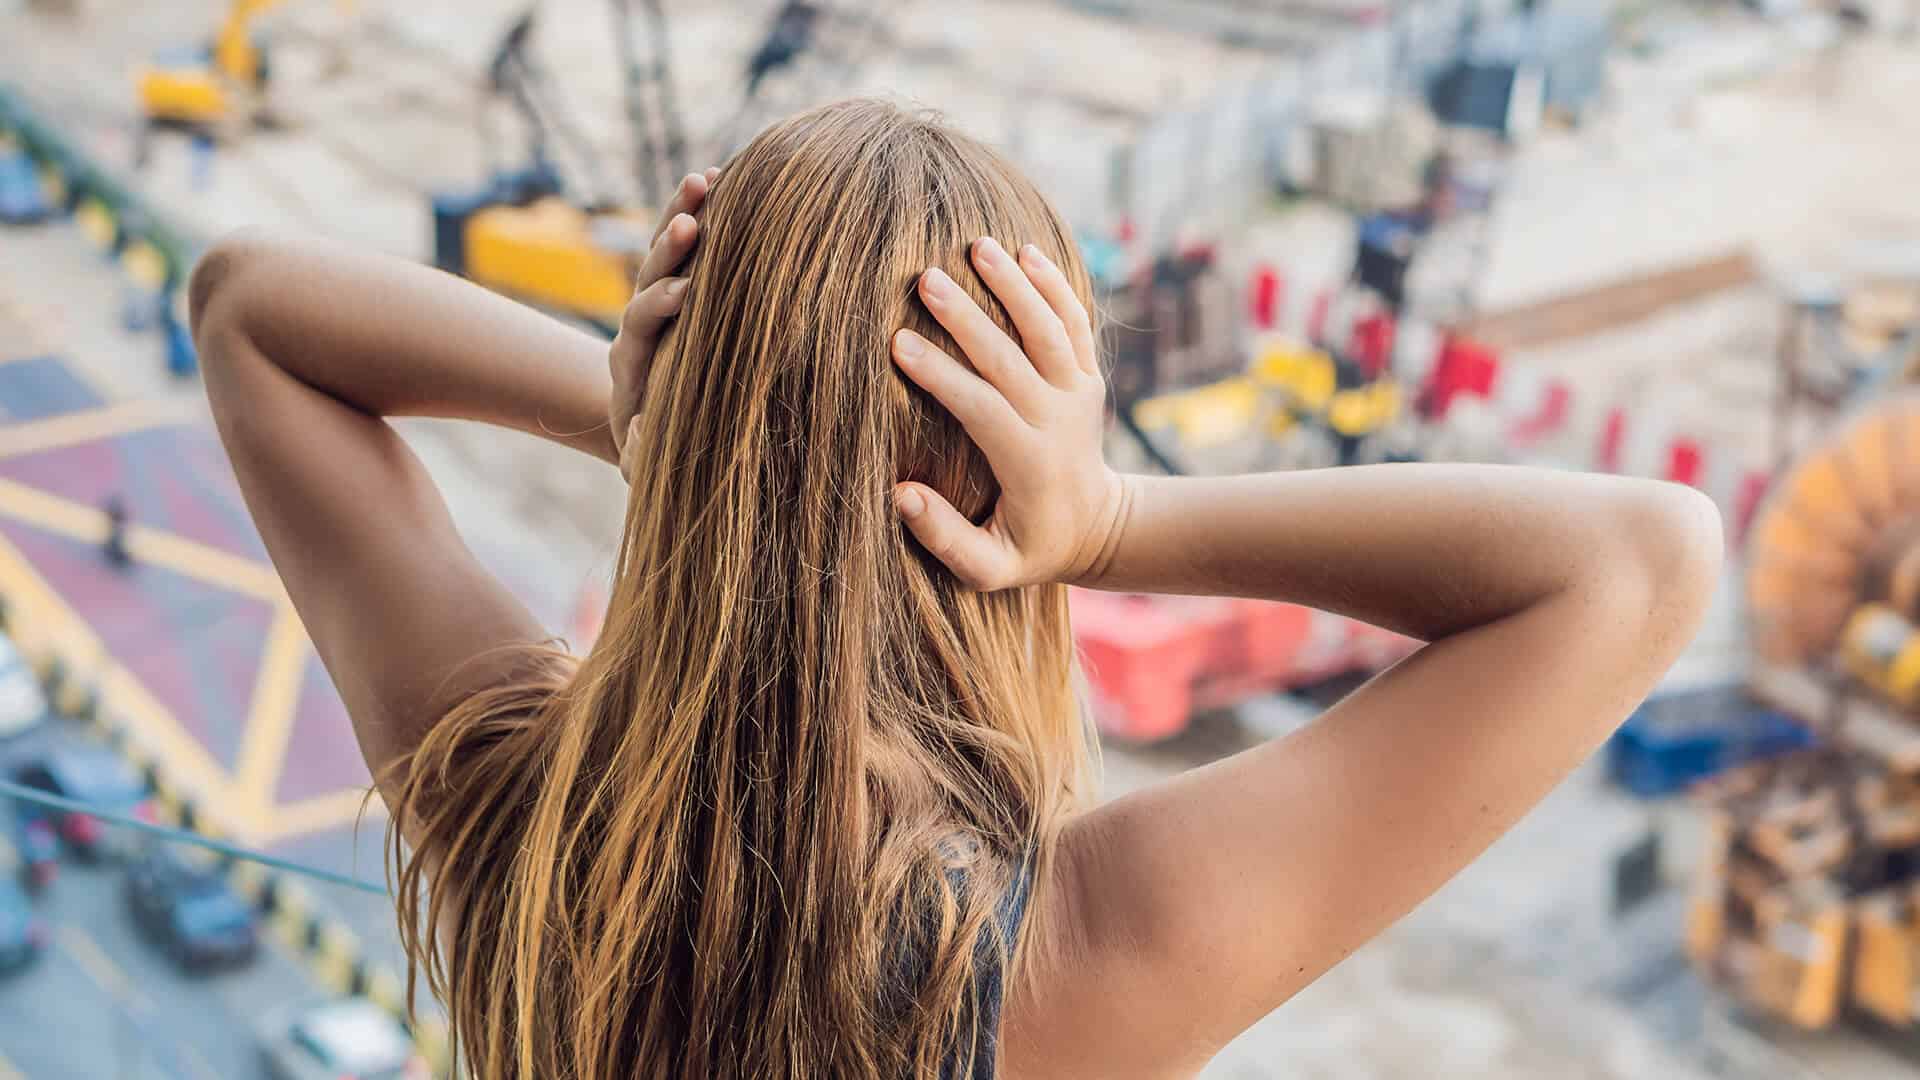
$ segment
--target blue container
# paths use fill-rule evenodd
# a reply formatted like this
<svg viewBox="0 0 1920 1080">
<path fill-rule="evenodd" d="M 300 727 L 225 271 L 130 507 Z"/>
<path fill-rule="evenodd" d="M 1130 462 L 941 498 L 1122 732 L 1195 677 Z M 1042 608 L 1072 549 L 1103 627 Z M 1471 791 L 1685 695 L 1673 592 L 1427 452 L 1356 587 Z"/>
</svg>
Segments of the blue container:
<svg viewBox="0 0 1920 1080">
<path fill-rule="evenodd" d="M 1632 794 L 1649 798 L 1669 795 L 1736 765 L 1809 746 L 1815 741 L 1810 731 L 1787 715 L 1754 702 L 1737 683 L 1657 695 L 1649 699 L 1628 718 L 1607 744 L 1608 772 L 1615 781 Z"/>
<path fill-rule="evenodd" d="M 198 372 L 197 353 L 189 327 L 173 316 L 171 305 L 163 305 L 160 314 L 166 341 L 166 360 L 168 371 L 176 377 L 190 377 Z"/>
</svg>

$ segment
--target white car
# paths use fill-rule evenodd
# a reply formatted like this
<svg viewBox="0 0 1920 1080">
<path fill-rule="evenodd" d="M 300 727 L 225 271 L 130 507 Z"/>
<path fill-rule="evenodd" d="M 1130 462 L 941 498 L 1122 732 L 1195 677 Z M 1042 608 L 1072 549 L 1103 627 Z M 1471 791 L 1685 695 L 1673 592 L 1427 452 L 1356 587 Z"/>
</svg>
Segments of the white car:
<svg viewBox="0 0 1920 1080">
<path fill-rule="evenodd" d="M 361 1080 L 429 1080 L 430 1069 L 399 1022 L 387 1011 L 365 998 L 343 998 L 278 1010 L 268 1016 L 261 1033 L 266 1064 L 274 1080 L 339 1080 L 342 1076 Z"/>
<path fill-rule="evenodd" d="M 18 649 L 6 635 L 0 633 L 0 739 L 8 739 L 34 729 L 44 723 L 49 711 L 48 701 L 37 677 Z"/>
</svg>

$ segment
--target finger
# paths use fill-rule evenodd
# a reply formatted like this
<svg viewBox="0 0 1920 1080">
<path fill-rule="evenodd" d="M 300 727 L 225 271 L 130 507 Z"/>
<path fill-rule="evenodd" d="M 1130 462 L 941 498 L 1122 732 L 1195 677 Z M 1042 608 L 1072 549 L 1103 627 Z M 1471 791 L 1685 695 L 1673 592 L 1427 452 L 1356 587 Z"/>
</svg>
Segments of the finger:
<svg viewBox="0 0 1920 1080">
<path fill-rule="evenodd" d="M 1017 561 L 1012 551 L 985 529 L 973 524 L 943 497 L 925 484 L 901 483 L 893 491 L 894 506 L 920 544 L 968 586 L 979 591 L 991 591 L 1016 583 Z"/>
<path fill-rule="evenodd" d="M 657 243 L 666 227 L 679 213 L 693 214 L 703 202 L 715 175 L 691 173 L 681 180 L 668 204 L 662 209 L 652 242 Z"/>
<path fill-rule="evenodd" d="M 1020 344 L 1032 365 L 1044 379 L 1062 386 L 1076 368 L 1076 358 L 1064 322 L 1038 290 L 1025 272 L 996 240 L 986 236 L 973 245 L 971 255 L 976 268 L 995 295 L 1007 309 L 1020 336 Z"/>
<path fill-rule="evenodd" d="M 1088 312 L 1065 274 L 1034 244 L 1026 244 L 1020 250 L 1020 262 L 1035 287 L 1064 325 L 1076 360 L 1081 370 L 1091 374 L 1099 374 L 1097 353 Z"/>
<path fill-rule="evenodd" d="M 703 175 L 707 181 L 710 189 L 713 182 L 717 181 L 721 171 L 720 167 L 714 166 L 706 169 Z"/>
<path fill-rule="evenodd" d="M 921 275 L 919 291 L 924 304 L 960 346 L 976 371 L 1026 417 L 1032 418 L 1045 388 L 1044 381 L 1020 347 L 942 270 L 933 267 Z"/>
<path fill-rule="evenodd" d="M 643 291 L 676 270 L 695 246 L 698 236 L 698 225 L 690 214 L 682 213 L 669 220 L 660 237 L 649 249 L 636 278 L 636 292 Z"/>
<path fill-rule="evenodd" d="M 1033 431 L 1004 396 L 993 386 L 917 333 L 903 329 L 895 334 L 892 352 L 894 359 L 909 378 L 939 401 L 959 422 L 996 471 L 1017 462 L 1023 449 L 1023 436 Z"/>
<path fill-rule="evenodd" d="M 636 296 L 628 305 L 623 314 L 619 335 L 627 340 L 627 348 L 651 350 L 667 322 L 677 315 L 684 303 L 687 282 L 685 278 L 675 277 L 657 282 Z"/>
</svg>

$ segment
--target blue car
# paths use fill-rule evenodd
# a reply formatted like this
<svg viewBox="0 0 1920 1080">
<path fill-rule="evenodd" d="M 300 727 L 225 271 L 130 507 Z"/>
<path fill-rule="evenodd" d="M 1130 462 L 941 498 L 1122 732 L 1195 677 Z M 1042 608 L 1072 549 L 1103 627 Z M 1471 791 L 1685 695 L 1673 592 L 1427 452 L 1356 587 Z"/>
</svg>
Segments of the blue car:
<svg viewBox="0 0 1920 1080">
<path fill-rule="evenodd" d="M 217 866 L 156 845 L 128 867 L 126 882 L 126 898 L 130 915 L 142 934 L 183 968 L 196 971 L 241 966 L 252 960 L 259 948 L 256 912 L 235 893 Z"/>
<path fill-rule="evenodd" d="M 0 971 L 13 972 L 27 967 L 36 959 L 45 943 L 45 926 L 33 911 L 26 895 L 13 881 L 0 877 Z"/>
<path fill-rule="evenodd" d="M 0 144 L 0 223 L 27 224 L 43 221 L 52 216 L 53 208 L 47 197 L 35 162 L 23 149 Z"/>
<path fill-rule="evenodd" d="M 154 820 L 151 793 L 139 773 L 106 746 L 75 740 L 62 743 L 15 768 L 13 781 L 65 799 L 146 821 Z M 85 861 L 117 859 L 134 853 L 130 830 L 110 826 L 88 813 L 51 808 L 19 801 L 15 811 L 24 823 L 46 822 L 68 851 Z"/>
</svg>

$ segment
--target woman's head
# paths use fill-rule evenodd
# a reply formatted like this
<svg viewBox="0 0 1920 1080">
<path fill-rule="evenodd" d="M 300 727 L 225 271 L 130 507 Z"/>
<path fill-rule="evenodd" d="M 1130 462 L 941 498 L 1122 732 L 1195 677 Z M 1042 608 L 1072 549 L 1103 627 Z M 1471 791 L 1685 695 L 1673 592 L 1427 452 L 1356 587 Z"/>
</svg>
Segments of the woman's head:
<svg viewBox="0 0 1920 1080">
<path fill-rule="evenodd" d="M 896 481 L 922 480 L 977 517 L 993 503 L 992 473 L 955 421 L 893 369 L 887 342 L 903 325 L 962 355 L 915 298 L 915 280 L 929 265 L 942 267 L 1012 334 L 1011 322 L 969 268 L 966 248 L 981 235 L 1045 250 L 1087 294 L 1086 277 L 1067 229 L 1034 188 L 992 151 L 931 121 L 873 101 L 818 108 L 769 128 L 728 163 L 706 200 L 685 303 L 654 361 L 631 451 L 636 465 L 607 623 L 577 672 L 551 663 L 542 676 L 469 702 L 437 727 L 411 768 L 408 797 L 424 826 L 418 859 L 460 868 L 430 889 L 427 924 L 409 930 L 417 946 L 456 919 L 460 932 L 436 978 L 477 1072 L 550 1076 L 813 1075 L 891 1077 L 935 1067 L 947 1047 L 971 1045 L 973 965 L 1013 950 L 994 928 L 993 908 L 1023 866 L 1044 873 L 1058 818 L 1086 794 L 1087 741 L 1076 700 L 1065 594 L 1058 585 L 971 594 L 913 542 L 888 504 Z"/>
</svg>

